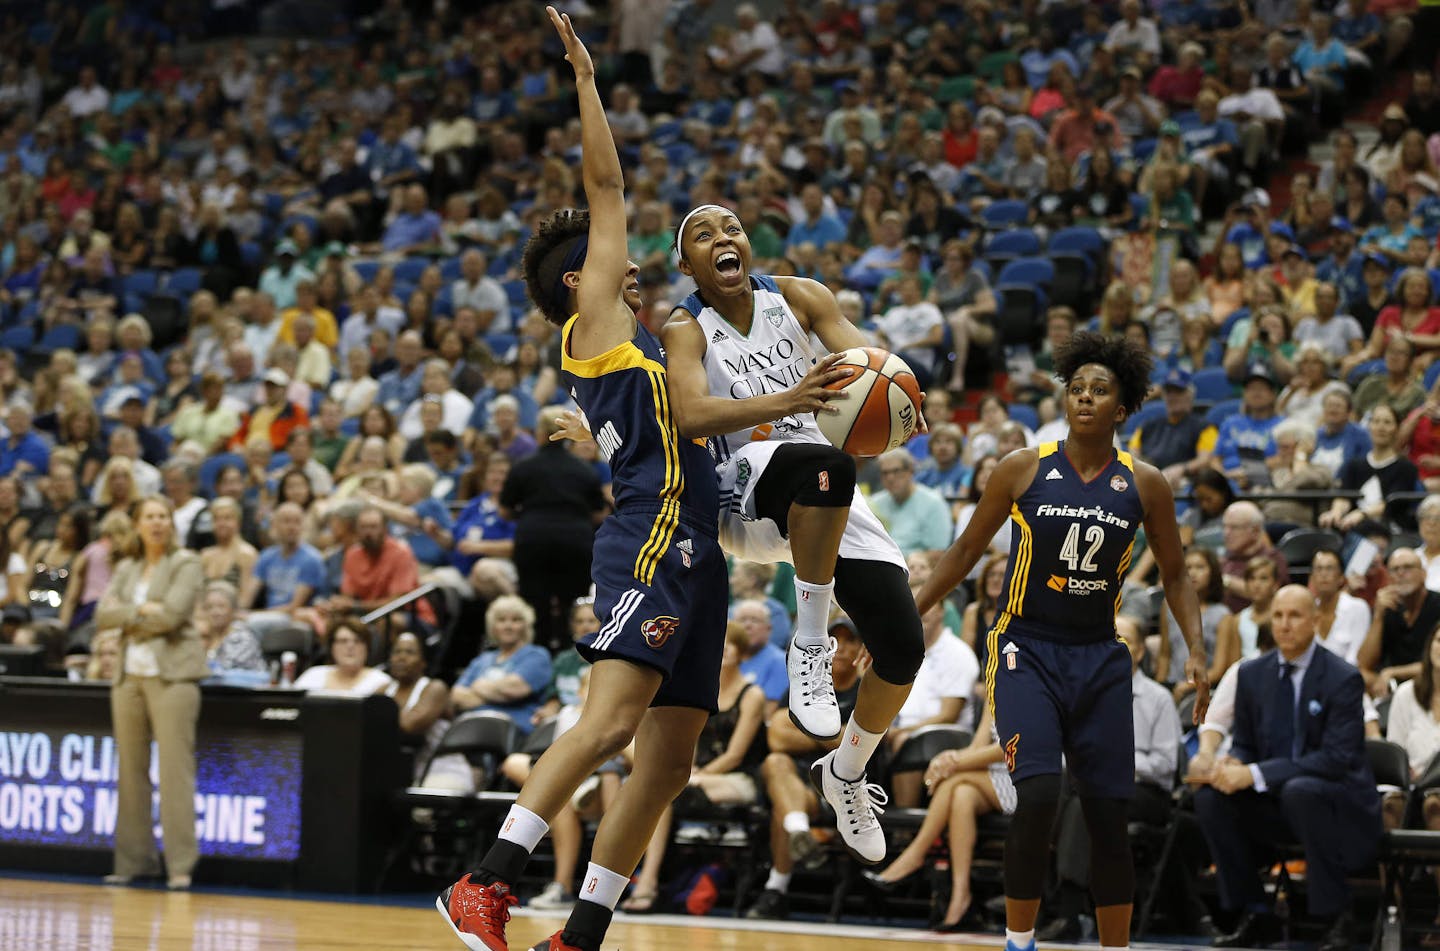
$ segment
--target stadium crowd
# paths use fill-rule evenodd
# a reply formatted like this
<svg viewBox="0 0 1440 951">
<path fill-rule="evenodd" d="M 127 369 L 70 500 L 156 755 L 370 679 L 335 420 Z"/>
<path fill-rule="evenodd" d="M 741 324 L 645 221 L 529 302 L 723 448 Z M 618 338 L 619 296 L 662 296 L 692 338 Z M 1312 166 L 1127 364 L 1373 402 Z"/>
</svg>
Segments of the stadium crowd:
<svg viewBox="0 0 1440 951">
<path fill-rule="evenodd" d="M 1050 355 L 1078 326 L 1143 339 L 1156 355 L 1155 396 L 1126 426 L 1126 448 L 1161 468 L 1181 498 L 1188 567 L 1202 599 L 1213 683 L 1270 648 L 1275 589 L 1300 578 L 1317 597 L 1317 641 L 1365 674 L 1367 731 L 1405 747 L 1417 789 L 1440 789 L 1440 700 L 1433 679 L 1440 608 L 1440 477 L 1440 93 L 1435 84 L 1436 8 L 1392 0 L 1172 0 L 1155 4 L 928 0 L 732 6 L 707 0 L 563 3 L 598 51 L 609 119 L 624 161 L 646 324 L 655 330 L 690 289 L 671 261 L 672 229 L 691 205 L 718 202 L 742 216 L 758 272 L 810 275 L 835 290 L 844 314 L 926 380 L 929 434 L 861 469 L 874 507 L 910 560 L 913 584 L 965 525 L 1000 455 L 1066 434 Z M 119 555 L 137 545 L 136 502 L 163 493 L 178 545 L 200 556 L 194 620 L 216 679 L 262 685 L 280 676 L 274 631 L 306 630 L 317 647 L 299 660 L 301 687 L 397 695 L 405 731 L 434 742 L 449 719 L 477 709 L 505 713 L 524 733 L 583 702 L 583 665 L 568 640 L 587 631 L 588 538 L 609 504 L 609 471 L 595 443 L 550 444 L 570 401 L 560 384 L 558 335 L 525 300 L 519 253 L 538 219 L 578 202 L 579 125 L 540 6 L 381 3 L 306 40 L 263 36 L 242 16 L 194 21 L 183 5 L 104 0 L 8 14 L 0 39 L 0 563 L 6 567 L 0 639 L 44 645 L 51 665 L 75 678 L 110 679 L 124 663 L 115 630 L 94 624 Z M 927 660 L 888 755 L 925 725 L 961 724 L 976 744 L 921 769 L 939 787 L 951 829 L 1002 807 L 986 777 L 998 754 L 978 727 L 986 638 L 1010 541 L 1007 528 L 964 595 L 927 622 Z M 687 807 L 773 802 L 773 869 L 753 914 L 784 915 L 791 870 L 824 859 L 793 764 L 821 751 L 782 718 L 756 726 L 752 693 L 726 679 L 733 707 L 706 742 Z M 789 568 L 734 566 L 733 659 L 772 714 L 782 701 L 791 616 Z M 1122 606 L 1142 679 L 1185 701 L 1183 639 L 1152 589 L 1153 561 L 1137 552 Z M 455 624 L 425 598 L 399 617 L 419 638 L 380 637 L 356 619 L 427 581 L 485 619 L 486 641 L 429 658 L 439 680 L 417 685 L 423 652 Z M 1151 738 L 1156 761 L 1136 767 L 1168 816 L 1181 726 L 1177 717 Z M 1206 781 L 1235 706 L 1218 703 L 1192 745 L 1191 778 Z M 1386 821 L 1440 829 L 1440 798 L 1417 792 L 1414 806 L 1386 804 Z M 842 704 L 864 662 L 840 617 Z M 473 772 L 451 760 L 425 780 L 470 788 Z M 901 805 L 925 806 L 919 771 L 894 783 Z M 659 861 L 642 876 L 632 911 L 656 903 Z M 1175 909 L 1178 928 L 1212 927 L 1204 905 Z M 1380 89 L 1391 93 L 1373 129 L 1356 120 Z M 563 904 L 575 884 L 559 876 L 539 900 Z"/>
</svg>

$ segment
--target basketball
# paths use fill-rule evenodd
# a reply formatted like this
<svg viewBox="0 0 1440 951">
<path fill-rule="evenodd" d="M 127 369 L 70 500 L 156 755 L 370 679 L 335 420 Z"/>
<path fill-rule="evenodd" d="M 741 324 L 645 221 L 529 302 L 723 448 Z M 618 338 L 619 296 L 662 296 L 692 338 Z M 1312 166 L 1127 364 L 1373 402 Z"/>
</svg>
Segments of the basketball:
<svg viewBox="0 0 1440 951">
<path fill-rule="evenodd" d="M 821 412 L 815 413 L 818 426 L 827 439 L 836 447 L 849 454 L 862 457 L 873 457 L 904 444 L 916 433 L 920 413 L 921 395 L 918 383 L 910 367 L 899 357 L 881 348 L 863 347 L 846 350 L 835 368 L 855 367 L 858 371 L 850 377 L 830 384 L 829 388 L 847 392 L 848 398 L 831 402 L 839 413 Z"/>
</svg>

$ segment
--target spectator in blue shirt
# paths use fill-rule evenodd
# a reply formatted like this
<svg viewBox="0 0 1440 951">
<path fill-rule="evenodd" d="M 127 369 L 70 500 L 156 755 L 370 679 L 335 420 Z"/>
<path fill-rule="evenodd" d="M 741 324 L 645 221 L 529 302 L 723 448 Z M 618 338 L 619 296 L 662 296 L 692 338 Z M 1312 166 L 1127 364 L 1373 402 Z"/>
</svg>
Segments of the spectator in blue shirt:
<svg viewBox="0 0 1440 951">
<path fill-rule="evenodd" d="M 420 165 L 414 150 L 401 139 L 403 128 L 399 118 L 391 115 L 383 123 L 380 138 L 372 144 L 366 158 L 365 166 L 381 195 L 386 195 L 391 188 L 419 177 Z"/>
<path fill-rule="evenodd" d="M 472 100 L 471 109 L 472 117 L 480 124 L 498 123 L 513 117 L 517 112 L 513 94 L 504 87 L 500 68 L 495 65 L 489 65 L 481 70 L 478 87 Z"/>
<path fill-rule="evenodd" d="M 538 420 L 539 404 L 519 383 L 518 369 L 514 364 L 502 363 L 492 367 L 490 374 L 490 385 L 478 392 L 474 399 L 474 408 L 466 431 L 483 432 L 489 424 L 492 403 L 498 396 L 507 395 L 514 396 L 519 405 L 519 423 L 522 428 L 534 430 Z"/>
<path fill-rule="evenodd" d="M 1353 304 L 1363 300 L 1365 293 L 1363 277 L 1363 255 L 1356 251 L 1356 236 L 1354 227 L 1347 219 L 1337 216 L 1330 220 L 1330 254 L 1316 265 L 1316 280 L 1334 284 L 1340 292 L 1340 313 L 1350 313 Z"/>
<path fill-rule="evenodd" d="M 1278 384 L 1269 366 L 1261 361 L 1251 365 L 1244 382 L 1241 412 L 1225 419 L 1220 427 L 1215 449 L 1215 458 L 1222 472 L 1242 491 L 1269 485 L 1269 475 L 1265 459 L 1274 452 L 1272 431 L 1283 419 L 1275 411 Z"/>
<path fill-rule="evenodd" d="M 0 445 L 0 476 L 13 476 L 23 478 L 34 475 L 47 475 L 49 465 L 49 447 L 46 440 L 32 430 L 33 414 L 31 408 L 23 402 L 17 401 L 10 405 L 7 417 L 9 434 Z"/>
<path fill-rule="evenodd" d="M 787 253 L 799 245 L 807 243 L 822 251 L 844 242 L 847 231 L 846 226 L 833 214 L 825 211 L 825 194 L 819 183 L 811 182 L 802 187 L 800 198 L 805 214 L 791 225 L 786 241 Z"/>
<path fill-rule="evenodd" d="M 1203 207 L 1204 196 L 1208 187 L 1227 188 L 1230 180 L 1231 157 L 1241 142 L 1234 123 L 1218 114 L 1218 97 L 1214 90 L 1206 88 L 1198 94 L 1195 101 L 1196 121 L 1182 130 L 1182 140 L 1195 170 L 1195 206 Z"/>
<path fill-rule="evenodd" d="M 961 460 L 963 438 L 959 426 L 947 422 L 936 426 L 930 433 L 927 445 L 928 455 L 920 461 L 915 476 L 916 482 L 935 490 L 948 500 L 961 499 L 971 483 L 972 472 Z"/>
<path fill-rule="evenodd" d="M 1379 17 L 1368 9 L 1369 0 L 1349 0 L 1349 16 L 1337 19 L 1333 27 L 1335 35 L 1349 47 L 1361 53 L 1373 64 L 1379 63 L 1383 56 L 1383 24 Z"/>
<path fill-rule="evenodd" d="M 1310 457 L 1311 465 L 1332 472 L 1338 472 L 1345 463 L 1365 456 L 1372 449 L 1372 442 L 1366 429 L 1352 421 L 1353 399 L 1348 388 L 1337 388 L 1326 393 L 1322 401 L 1321 422 L 1317 430 L 1316 445 Z"/>
<path fill-rule="evenodd" d="M 486 458 L 481 479 L 481 492 L 470 500 L 455 520 L 452 531 L 455 542 L 451 555 L 451 564 L 474 585 L 480 587 L 476 566 L 509 559 L 514 551 L 515 523 L 500 513 L 499 496 L 512 465 L 510 458 L 505 452 L 495 451 Z M 505 573 L 513 576 L 513 567 Z"/>
<path fill-rule="evenodd" d="M 1053 30 L 1047 27 L 1040 29 L 1037 36 L 1037 46 L 1029 50 L 1021 56 L 1020 61 L 1028 82 L 1032 89 L 1038 89 L 1044 85 L 1055 63 L 1063 63 L 1069 71 L 1072 77 L 1079 77 L 1084 73 L 1074 55 L 1067 49 L 1057 46 Z"/>
<path fill-rule="evenodd" d="M 261 605 L 264 609 L 292 615 L 310 603 L 314 595 L 325 583 L 325 569 L 323 557 L 314 547 L 301 541 L 305 513 L 298 504 L 286 502 L 277 507 L 271 518 L 271 533 L 276 542 L 262 551 L 251 575 L 244 579 L 240 603 L 246 609 L 254 608 L 263 586 L 264 599 Z"/>
<path fill-rule="evenodd" d="M 771 641 L 772 622 L 769 609 L 764 602 L 756 599 L 738 602 L 732 609 L 732 621 L 745 627 L 748 650 L 739 667 L 746 679 L 760 686 L 765 695 L 767 715 L 777 709 L 781 700 L 787 695 L 789 684 L 785 653 Z"/>
<path fill-rule="evenodd" d="M 1384 222 L 1367 230 L 1361 239 L 1361 252 L 1368 254 L 1381 254 L 1395 264 L 1418 264 L 1423 262 L 1423 254 L 1420 261 L 1413 260 L 1408 248 L 1411 238 L 1424 235 L 1409 222 L 1409 203 L 1404 193 L 1392 191 L 1386 195 L 1382 205 Z"/>
<path fill-rule="evenodd" d="M 490 648 L 481 652 L 466 668 L 456 682 L 451 694 L 452 703 L 460 713 L 479 712 L 497 713 L 509 717 L 522 733 L 528 734 L 533 727 L 531 717 L 543 700 L 552 678 L 552 666 L 549 652 L 531 642 L 534 635 L 535 611 L 517 595 L 504 595 L 492 601 L 486 612 L 486 634 Z"/>
<path fill-rule="evenodd" d="M 408 330 L 399 335 L 396 341 L 394 352 L 397 367 L 381 375 L 375 400 L 397 418 L 412 403 L 420 397 L 423 374 L 423 339 L 418 331 Z"/>
<path fill-rule="evenodd" d="M 1344 89 L 1345 72 L 1348 66 L 1348 57 L 1344 44 L 1331 35 L 1331 19 L 1327 14 L 1315 13 L 1310 16 L 1310 33 L 1300 44 L 1292 55 L 1292 60 L 1309 83 L 1328 93 L 1341 93 Z"/>
<path fill-rule="evenodd" d="M 419 184 L 411 184 L 405 190 L 402 209 L 389 223 L 382 239 L 382 247 L 387 252 L 405 254 L 416 253 L 439 244 L 442 238 L 440 217 L 438 213 L 428 208 L 425 187 Z"/>
</svg>

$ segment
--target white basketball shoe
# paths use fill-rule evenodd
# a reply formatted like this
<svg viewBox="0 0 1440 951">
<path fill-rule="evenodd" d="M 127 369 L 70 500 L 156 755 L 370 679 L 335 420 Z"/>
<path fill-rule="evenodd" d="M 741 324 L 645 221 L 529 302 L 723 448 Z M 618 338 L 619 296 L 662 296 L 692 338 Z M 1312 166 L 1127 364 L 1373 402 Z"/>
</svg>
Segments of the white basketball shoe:
<svg viewBox="0 0 1440 951">
<path fill-rule="evenodd" d="M 813 739 L 822 742 L 834 740 L 839 736 L 842 726 L 838 705 L 833 685 L 832 664 L 837 648 L 834 638 L 827 638 L 824 646 L 800 647 L 792 637 L 787 653 L 787 669 L 789 681 L 788 713 L 792 721 L 800 730 Z"/>
<path fill-rule="evenodd" d="M 886 842 L 878 817 L 884 810 L 880 807 L 888 803 L 888 796 L 879 785 L 868 783 L 864 774 L 852 781 L 843 780 L 835 774 L 832 767 L 835 754 L 833 750 L 814 762 L 811 768 L 811 780 L 818 793 L 834 809 L 838 829 L 845 847 L 860 862 L 870 865 L 879 864 L 886 856 Z"/>
</svg>

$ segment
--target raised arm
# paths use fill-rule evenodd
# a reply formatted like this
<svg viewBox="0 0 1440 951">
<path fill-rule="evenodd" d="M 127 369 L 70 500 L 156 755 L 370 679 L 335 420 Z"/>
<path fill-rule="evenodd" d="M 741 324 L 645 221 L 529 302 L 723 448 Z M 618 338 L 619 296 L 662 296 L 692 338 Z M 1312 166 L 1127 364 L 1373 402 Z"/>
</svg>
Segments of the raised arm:
<svg viewBox="0 0 1440 951">
<path fill-rule="evenodd" d="M 582 178 L 590 213 L 588 248 L 577 289 L 578 309 L 582 316 L 572 332 L 584 351 L 596 355 L 634 336 L 636 322 L 633 312 L 622 297 L 629 276 L 623 172 L 595 81 L 595 67 L 586 47 L 576 34 L 569 16 L 547 5 L 547 13 L 565 45 L 567 58 L 574 70 L 582 132 Z"/>
<path fill-rule="evenodd" d="M 1202 722 L 1209 703 L 1208 663 L 1204 644 L 1199 602 L 1184 566 L 1184 556 L 1175 519 L 1174 502 L 1169 485 L 1159 471 L 1147 463 L 1137 462 L 1137 480 L 1145 515 L 1144 522 L 1150 550 L 1154 552 L 1167 603 L 1179 625 L 1190 652 L 1184 673 L 1196 691 L 1196 702 L 1193 722 L 1197 725 Z"/>
<path fill-rule="evenodd" d="M 996 468 L 964 532 L 945 552 L 935 566 L 930 577 L 917 596 L 917 607 L 922 616 L 943 597 L 960 583 L 985 553 L 991 540 L 1009 518 L 1014 502 L 1031 482 L 1038 467 L 1038 454 L 1033 450 L 1021 449 L 1005 457 Z"/>
</svg>

